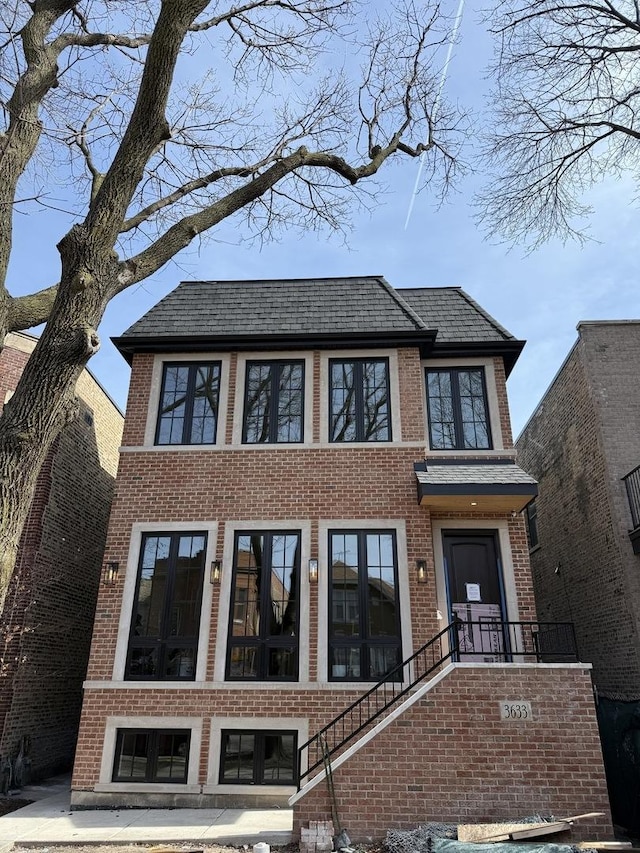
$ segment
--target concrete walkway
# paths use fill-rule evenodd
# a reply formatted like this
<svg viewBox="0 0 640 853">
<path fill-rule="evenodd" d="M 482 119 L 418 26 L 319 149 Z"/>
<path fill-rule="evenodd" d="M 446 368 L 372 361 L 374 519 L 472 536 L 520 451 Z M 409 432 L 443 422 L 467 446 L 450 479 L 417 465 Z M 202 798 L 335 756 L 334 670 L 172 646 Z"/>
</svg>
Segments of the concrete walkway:
<svg viewBox="0 0 640 853">
<path fill-rule="evenodd" d="M 14 847 L 27 847 L 69 844 L 145 844 L 196 842 L 200 845 L 211 844 L 252 845 L 261 841 L 274 845 L 290 843 L 292 836 L 292 812 L 287 810 L 177 809 L 143 809 L 70 811 L 70 796 L 69 777 L 58 777 L 42 785 L 27 786 L 18 793 L 20 798 L 37 800 L 31 804 L 0 818 L 0 853 L 6 853 Z"/>
</svg>

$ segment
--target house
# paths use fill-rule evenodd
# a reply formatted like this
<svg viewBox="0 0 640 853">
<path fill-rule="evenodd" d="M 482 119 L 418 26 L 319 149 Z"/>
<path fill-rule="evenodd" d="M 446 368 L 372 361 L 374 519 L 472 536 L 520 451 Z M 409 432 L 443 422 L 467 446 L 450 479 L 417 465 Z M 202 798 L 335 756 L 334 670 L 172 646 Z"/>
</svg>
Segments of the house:
<svg viewBox="0 0 640 853">
<path fill-rule="evenodd" d="M 640 497 L 640 392 L 637 381 L 640 368 L 640 321 L 597 321 L 579 323 L 577 340 L 517 442 L 519 464 L 538 479 L 540 494 L 528 511 L 532 569 L 539 618 L 543 620 L 571 620 L 575 625 L 578 643 L 584 659 L 591 661 L 598 702 L 598 715 L 614 821 L 636 833 L 640 832 Z"/>
<path fill-rule="evenodd" d="M 0 618 L 0 790 L 72 768 L 97 594 L 124 419 L 117 407 L 89 372 L 84 369 L 77 383 L 78 415 L 61 432 L 43 465 L 20 543 L 14 576 Z M 4 404 L 12 394 L 37 340 L 29 335 L 9 333 L 0 352 L 0 404 Z"/>
<path fill-rule="evenodd" d="M 72 789 L 72 808 L 134 806 L 293 807 L 295 833 L 333 814 L 324 765 L 331 762 L 336 807 L 353 840 L 383 836 L 388 826 L 412 826 L 424 820 L 498 819 L 533 813 L 577 814 L 601 809 L 606 815 L 586 828 L 606 838 L 610 825 L 588 664 L 578 663 L 570 625 L 539 625 L 536 618 L 522 510 L 537 492 L 535 481 L 515 464 L 505 382 L 523 346 L 458 287 L 393 289 L 381 276 L 353 278 L 183 283 L 114 342 L 133 367 L 123 444 L 105 555 L 113 576 L 100 590 Z"/>
</svg>

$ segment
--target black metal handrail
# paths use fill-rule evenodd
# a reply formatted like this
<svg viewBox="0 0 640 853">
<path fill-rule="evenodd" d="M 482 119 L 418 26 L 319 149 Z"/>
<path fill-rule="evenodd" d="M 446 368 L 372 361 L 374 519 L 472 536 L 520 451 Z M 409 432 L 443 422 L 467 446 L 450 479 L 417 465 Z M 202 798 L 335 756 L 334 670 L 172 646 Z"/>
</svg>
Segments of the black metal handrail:
<svg viewBox="0 0 640 853">
<path fill-rule="evenodd" d="M 389 671 L 382 680 L 367 691 L 300 747 L 298 751 L 298 773 L 299 785 L 326 761 L 399 701 L 448 660 L 517 663 L 519 659 L 533 658 L 539 662 L 561 662 L 578 661 L 578 655 L 573 623 L 508 622 L 488 620 L 473 622 L 457 619 L 427 642 L 410 657 Z"/>
<path fill-rule="evenodd" d="M 639 465 L 622 478 L 625 484 L 632 520 L 634 530 L 640 527 L 640 467 Z"/>
</svg>

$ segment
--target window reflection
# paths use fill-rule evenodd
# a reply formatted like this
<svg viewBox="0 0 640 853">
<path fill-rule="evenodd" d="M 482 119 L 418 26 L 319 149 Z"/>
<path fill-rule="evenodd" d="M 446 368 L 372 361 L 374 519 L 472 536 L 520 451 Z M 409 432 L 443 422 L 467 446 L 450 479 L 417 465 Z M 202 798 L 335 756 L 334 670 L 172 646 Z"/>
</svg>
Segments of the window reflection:
<svg viewBox="0 0 640 853">
<path fill-rule="evenodd" d="M 287 533 L 255 531 L 236 535 L 232 591 L 229 650 L 227 677 L 234 679 L 256 678 L 290 680 L 297 678 L 299 594 L 298 589 L 300 570 L 300 532 Z"/>
<path fill-rule="evenodd" d="M 379 680 L 401 661 L 400 627 L 395 539 L 393 532 L 355 532 L 333 531 L 330 535 L 331 572 L 330 581 L 330 659 L 329 674 L 332 679 L 348 679 Z"/>
<path fill-rule="evenodd" d="M 359 359 L 346 361 L 330 360 L 330 440 L 334 442 L 365 441 L 387 441 L 391 439 L 388 376 L 388 361 L 384 359 L 372 360 Z"/>
</svg>

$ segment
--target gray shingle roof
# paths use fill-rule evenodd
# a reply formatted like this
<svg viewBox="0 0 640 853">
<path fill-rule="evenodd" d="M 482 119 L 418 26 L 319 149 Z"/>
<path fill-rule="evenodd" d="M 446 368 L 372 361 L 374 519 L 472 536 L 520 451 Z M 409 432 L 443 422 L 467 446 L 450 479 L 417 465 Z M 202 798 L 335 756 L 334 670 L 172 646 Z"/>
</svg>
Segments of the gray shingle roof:
<svg viewBox="0 0 640 853">
<path fill-rule="evenodd" d="M 220 339 L 293 335 L 423 334 L 437 329 L 437 343 L 496 343 L 515 342 L 514 338 L 459 288 L 415 288 L 394 290 L 381 275 L 365 277 L 276 280 L 183 282 L 128 329 L 117 342 L 135 344 L 135 339 L 204 337 Z"/>
<path fill-rule="evenodd" d="M 395 292 L 381 276 L 354 278 L 191 282 L 182 283 L 125 332 L 123 337 L 196 336 L 236 337 L 293 334 L 355 334 L 359 333 L 420 332 L 429 328 L 411 308 L 396 296 Z"/>
<path fill-rule="evenodd" d="M 462 484 L 467 486 L 480 485 L 536 485 L 536 480 L 515 464 L 463 464 L 447 465 L 439 464 L 431 465 L 427 464 L 427 471 L 415 471 L 418 482 L 425 485 L 445 485 Z"/>
<path fill-rule="evenodd" d="M 446 287 L 444 288 L 402 288 L 397 292 L 430 326 L 438 329 L 437 343 L 443 343 L 509 341 L 516 339 L 467 294 L 459 287 Z"/>
</svg>

